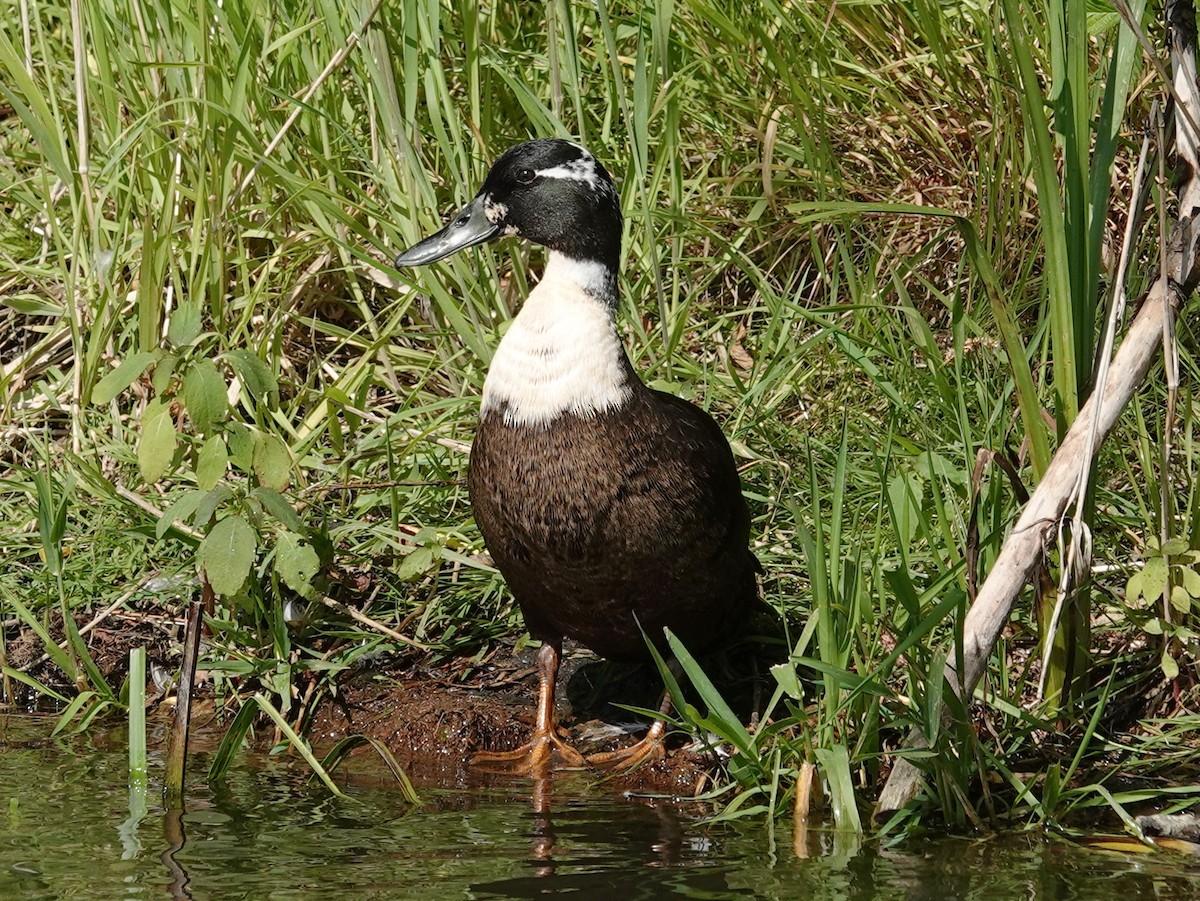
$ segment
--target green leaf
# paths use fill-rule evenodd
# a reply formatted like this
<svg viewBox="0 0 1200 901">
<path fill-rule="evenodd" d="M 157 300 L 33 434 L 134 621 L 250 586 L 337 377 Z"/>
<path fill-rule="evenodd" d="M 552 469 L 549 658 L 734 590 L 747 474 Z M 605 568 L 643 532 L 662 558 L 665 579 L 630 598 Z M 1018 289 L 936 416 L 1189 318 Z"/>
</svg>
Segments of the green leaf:
<svg viewBox="0 0 1200 901">
<path fill-rule="evenodd" d="M 1178 570 L 1181 585 L 1192 598 L 1200 598 L 1200 573 L 1190 567 L 1183 567 Z"/>
<path fill-rule="evenodd" d="M 1168 566 L 1164 557 L 1149 557 L 1145 562 L 1142 571 L 1142 595 L 1149 600 L 1161 597 L 1167 584 Z"/>
<path fill-rule="evenodd" d="M 770 667 L 770 671 L 776 681 L 787 695 L 799 701 L 803 701 L 803 690 L 798 677 L 795 666 L 790 661 Z"/>
<path fill-rule="evenodd" d="M 1164 649 L 1161 659 L 1161 668 L 1164 675 L 1167 680 L 1174 680 L 1179 674 L 1179 667 L 1178 663 L 1168 651 Z"/>
<path fill-rule="evenodd" d="M 166 509 L 160 517 L 156 525 L 156 537 L 161 539 L 175 522 L 187 519 L 192 516 L 207 493 L 198 489 L 188 489 Z"/>
<path fill-rule="evenodd" d="M 228 352 L 225 357 L 247 390 L 254 399 L 265 403 L 272 408 L 278 404 L 278 383 L 273 373 L 266 363 L 250 352 L 244 349 L 235 349 Z"/>
<path fill-rule="evenodd" d="M 164 403 L 161 398 L 154 398 L 148 403 L 142 419 L 142 434 L 138 448 L 138 464 L 143 480 L 148 484 L 154 484 L 167 470 L 175 452 L 177 437 L 174 421 L 170 411 L 169 403 Z"/>
<path fill-rule="evenodd" d="M 850 766 L 848 750 L 845 745 L 840 744 L 829 748 L 815 748 L 814 752 L 828 782 L 836 830 L 861 833 L 862 828 L 854 792 L 854 781 Z"/>
<path fill-rule="evenodd" d="M 219 780 L 227 773 L 237 753 L 246 742 L 246 737 L 252 726 L 259 708 L 249 701 L 245 701 L 232 721 L 225 728 L 225 734 L 211 762 L 209 773 L 209 780 Z"/>
<path fill-rule="evenodd" d="M 249 474 L 253 468 L 255 441 L 255 433 L 240 423 L 233 421 L 227 427 L 228 450 L 232 464 L 243 472 Z"/>
<path fill-rule="evenodd" d="M 1171 587 L 1170 596 L 1170 602 L 1172 607 L 1178 611 L 1185 614 L 1190 612 L 1192 605 L 1192 599 L 1184 587 L 1177 585 Z"/>
<path fill-rule="evenodd" d="M 168 341 L 175 347 L 183 347 L 192 344 L 201 332 L 202 322 L 201 306 L 199 302 L 186 302 L 181 304 L 172 312 L 168 330 Z"/>
<path fill-rule="evenodd" d="M 154 368 L 151 378 L 151 384 L 156 395 L 161 395 L 166 393 L 179 360 L 178 355 L 168 352 L 162 354 Z"/>
<path fill-rule="evenodd" d="M 203 359 L 194 364 L 183 379 L 183 397 L 194 431 L 199 434 L 210 434 L 214 425 L 224 420 L 228 411 L 225 381 L 211 360 Z"/>
<path fill-rule="evenodd" d="M 1162 545 L 1160 552 L 1162 555 L 1168 557 L 1183 554 L 1189 550 L 1189 543 L 1187 539 L 1182 537 L 1177 536 L 1170 539 Z"/>
<path fill-rule="evenodd" d="M 92 389 L 91 400 L 93 404 L 102 405 L 106 404 L 127 388 L 146 371 L 155 360 L 155 355 L 147 351 L 130 355 L 98 381 Z"/>
<path fill-rule="evenodd" d="M 302 521 L 286 498 L 279 492 L 273 489 L 260 486 L 253 491 L 251 496 L 257 498 L 268 512 L 283 524 L 291 531 L 303 534 L 306 530 Z"/>
<path fill-rule="evenodd" d="M 397 569 L 396 576 L 403 581 L 414 581 L 428 572 L 434 561 L 434 549 L 428 546 L 420 546 L 405 555 Z"/>
<path fill-rule="evenodd" d="M 243 586 L 255 559 L 257 544 L 257 535 L 252 527 L 239 515 L 230 515 L 218 522 L 203 541 L 200 550 L 200 563 L 209 582 L 215 592 L 222 596 L 229 596 L 237 593 Z"/>
<path fill-rule="evenodd" d="M 228 456 L 224 439 L 221 435 L 213 435 L 205 441 L 197 455 L 196 468 L 197 487 L 205 491 L 212 489 L 224 477 L 228 462 Z"/>
<path fill-rule="evenodd" d="M 1143 571 L 1139 570 L 1132 574 L 1127 582 L 1126 591 L 1126 603 L 1132 604 L 1143 595 Z"/>
<path fill-rule="evenodd" d="M 232 491 L 225 485 L 219 484 L 205 494 L 196 506 L 192 515 L 192 523 L 199 527 L 204 527 L 211 519 L 221 504 L 232 496 Z"/>
<path fill-rule="evenodd" d="M 291 456 L 286 446 L 277 436 L 267 433 L 255 432 L 254 439 L 253 470 L 262 485 L 278 490 L 284 489 L 290 481 L 291 471 Z"/>
<path fill-rule="evenodd" d="M 302 596 L 310 600 L 314 599 L 318 593 L 312 581 L 320 570 L 320 560 L 315 550 L 303 541 L 299 535 L 289 531 L 283 531 L 278 534 L 276 547 L 275 566 L 276 571 L 287 585 Z"/>
<path fill-rule="evenodd" d="M 920 519 L 924 481 L 915 474 L 899 474 L 888 483 L 889 506 L 893 513 L 897 531 L 902 547 L 906 548 L 910 546 L 916 533 Z"/>
</svg>

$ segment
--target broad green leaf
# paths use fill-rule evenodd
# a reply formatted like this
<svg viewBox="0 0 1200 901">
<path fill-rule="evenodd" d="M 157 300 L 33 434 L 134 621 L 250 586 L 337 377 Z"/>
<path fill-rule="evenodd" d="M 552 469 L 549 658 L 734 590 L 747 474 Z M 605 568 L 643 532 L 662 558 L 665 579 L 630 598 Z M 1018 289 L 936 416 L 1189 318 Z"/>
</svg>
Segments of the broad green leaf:
<svg viewBox="0 0 1200 901">
<path fill-rule="evenodd" d="M 1189 550 L 1189 543 L 1187 538 L 1177 536 L 1170 539 L 1161 546 L 1161 555 L 1168 557 L 1183 554 Z"/>
<path fill-rule="evenodd" d="M 796 700 L 803 701 L 803 690 L 798 677 L 795 666 L 788 661 L 771 667 L 770 671 L 776 681 L 786 694 Z"/>
<path fill-rule="evenodd" d="M 222 596 L 229 596 L 237 593 L 244 584 L 253 564 L 256 554 L 257 536 L 253 528 L 240 516 L 231 515 L 217 522 L 200 547 L 200 563 L 209 582 L 215 592 Z"/>
<path fill-rule="evenodd" d="M 1165 678 L 1168 680 L 1174 680 L 1179 674 L 1179 667 L 1178 663 L 1168 650 L 1164 650 L 1161 659 L 1161 668 Z"/>
<path fill-rule="evenodd" d="M 119 365 L 110 371 L 94 385 L 91 396 L 92 403 L 99 405 L 107 404 L 140 377 L 155 360 L 155 355 L 149 352 L 133 353 L 124 359 Z"/>
<path fill-rule="evenodd" d="M 240 423 L 232 420 L 227 427 L 228 452 L 233 465 L 246 474 L 252 473 L 253 467 L 255 440 L 255 433 Z"/>
<path fill-rule="evenodd" d="M 165 473 L 171 462 L 176 448 L 177 435 L 174 422 L 169 405 L 159 398 L 154 398 L 148 404 L 142 419 L 142 433 L 138 448 L 138 459 L 139 469 L 143 479 L 148 484 L 154 484 Z"/>
<path fill-rule="evenodd" d="M 1190 612 L 1192 605 L 1192 598 L 1182 586 L 1177 585 L 1171 587 L 1170 596 L 1170 602 L 1172 607 L 1178 611 L 1185 614 Z"/>
<path fill-rule="evenodd" d="M 434 561 L 434 550 L 428 546 L 419 546 L 404 556 L 396 571 L 396 576 L 403 581 L 413 581 L 419 578 L 429 571 Z"/>
<path fill-rule="evenodd" d="M 159 359 L 151 378 L 151 383 L 156 395 L 161 395 L 166 393 L 179 360 L 178 355 L 169 352 L 163 354 Z"/>
<path fill-rule="evenodd" d="M 194 364 L 183 379 L 183 397 L 194 431 L 199 434 L 210 434 L 214 425 L 225 419 L 228 409 L 225 381 L 211 360 L 203 359 Z"/>
<path fill-rule="evenodd" d="M 221 504 L 232 496 L 231 490 L 223 484 L 219 484 L 205 494 L 195 508 L 192 518 L 193 525 L 203 528 L 211 519 Z"/>
<path fill-rule="evenodd" d="M 186 520 L 192 516 L 207 493 L 198 489 L 188 489 L 166 509 L 160 517 L 156 525 L 156 537 L 161 539 L 176 521 Z"/>
<path fill-rule="evenodd" d="M 313 580 L 320 568 L 320 561 L 315 550 L 303 541 L 301 537 L 290 531 L 283 531 L 278 534 L 276 547 L 275 566 L 276 571 L 287 585 L 303 597 L 312 600 L 318 595 Z"/>
<path fill-rule="evenodd" d="M 209 437 L 197 453 L 196 470 L 196 478 L 198 487 L 205 491 L 213 489 L 225 474 L 228 462 L 228 456 L 224 439 L 220 434 Z"/>
<path fill-rule="evenodd" d="M 252 491 L 252 496 L 258 499 L 266 510 L 293 532 L 300 533 L 305 533 L 304 524 L 291 505 L 281 493 L 273 489 L 261 486 Z"/>
<path fill-rule="evenodd" d="M 1143 574 L 1142 570 L 1138 570 L 1128 579 L 1126 589 L 1126 603 L 1131 604 L 1143 595 Z"/>
<path fill-rule="evenodd" d="M 274 375 L 266 363 L 249 351 L 240 348 L 229 351 L 225 356 L 246 389 L 254 399 L 266 403 L 270 408 L 278 404 L 278 385 Z"/>
<path fill-rule="evenodd" d="M 1200 598 L 1200 573 L 1190 567 L 1183 567 L 1178 570 L 1180 581 L 1182 586 L 1192 598 Z"/>
<path fill-rule="evenodd" d="M 254 438 L 253 470 L 262 485 L 279 490 L 285 489 L 291 477 L 291 456 L 285 444 L 275 434 L 256 432 Z"/>
<path fill-rule="evenodd" d="M 1142 572 L 1142 595 L 1150 600 L 1161 597 L 1167 584 L 1168 568 L 1166 560 L 1162 557 L 1155 556 L 1147 559 L 1144 564 Z"/>
<path fill-rule="evenodd" d="M 192 344 L 201 332 L 202 322 L 202 314 L 199 302 L 185 302 L 176 308 L 171 314 L 168 332 L 168 340 L 173 347 L 184 347 Z"/>
</svg>

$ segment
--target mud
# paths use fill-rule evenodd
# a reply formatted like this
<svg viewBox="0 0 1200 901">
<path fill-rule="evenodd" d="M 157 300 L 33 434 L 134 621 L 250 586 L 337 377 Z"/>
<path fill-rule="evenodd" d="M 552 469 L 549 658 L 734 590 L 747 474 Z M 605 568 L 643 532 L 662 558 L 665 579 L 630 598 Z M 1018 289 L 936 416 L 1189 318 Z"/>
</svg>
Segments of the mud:
<svg viewBox="0 0 1200 901">
<path fill-rule="evenodd" d="M 415 782 L 445 786 L 466 786 L 494 780 L 494 776 L 470 765 L 474 752 L 512 750 L 528 741 L 533 731 L 537 682 L 533 649 L 514 655 L 503 649 L 486 666 L 471 669 L 469 681 L 453 682 L 439 671 L 402 674 L 363 673 L 341 685 L 337 694 L 319 705 L 310 733 L 314 742 L 324 743 L 357 733 L 383 741 Z M 558 723 L 573 745 L 584 754 L 626 747 L 635 743 L 644 733 L 651 720 L 616 705 L 656 709 L 662 692 L 662 681 L 650 667 L 623 666 L 600 661 L 585 650 L 568 646 L 559 680 L 556 704 Z M 602 779 L 610 789 L 691 797 L 705 789 L 718 760 L 714 752 L 682 736 L 668 736 L 665 758 L 626 774 L 585 771 L 580 775 Z"/>
</svg>

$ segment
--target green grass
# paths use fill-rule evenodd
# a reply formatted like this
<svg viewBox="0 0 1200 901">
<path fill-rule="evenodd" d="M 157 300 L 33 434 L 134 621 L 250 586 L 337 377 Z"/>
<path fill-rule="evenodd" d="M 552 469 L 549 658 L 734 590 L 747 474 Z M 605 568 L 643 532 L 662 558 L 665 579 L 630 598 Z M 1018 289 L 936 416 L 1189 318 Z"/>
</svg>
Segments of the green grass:
<svg viewBox="0 0 1200 901">
<path fill-rule="evenodd" d="M 78 641 L 54 644 L 62 613 L 107 605 L 151 572 L 189 575 L 204 564 L 221 595 L 209 667 L 222 694 L 251 698 L 302 732 L 313 706 L 294 702 L 299 684 L 321 687 L 394 641 L 317 615 L 299 632 L 284 623 L 282 601 L 326 595 L 370 604 L 365 611 L 443 656 L 472 656 L 522 627 L 499 575 L 486 563 L 462 480 L 486 363 L 541 258 L 514 242 L 456 257 L 431 274 L 394 271 L 389 259 L 472 196 L 492 157 L 535 134 L 578 137 L 618 174 L 626 224 L 621 329 L 642 377 L 709 408 L 733 442 L 754 512 L 754 545 L 767 570 L 767 600 L 789 617 L 793 647 L 761 730 L 743 736 L 709 688 L 694 721 L 725 729 L 736 750 L 728 775 L 740 794 L 725 812 L 787 811 L 796 770 L 807 761 L 821 765 L 842 823 L 853 829 L 903 735 L 920 725 L 928 740 L 926 806 L 963 826 L 991 818 L 1050 823 L 1096 802 L 1113 773 L 1158 775 L 1164 743 L 1181 765 L 1194 759 L 1195 730 L 1138 721 L 1171 710 L 1142 698 L 1170 659 L 1192 686 L 1190 561 L 1163 568 L 1179 589 L 1171 619 L 1124 588 L 1160 533 L 1161 497 L 1174 498 L 1172 533 L 1200 547 L 1191 394 L 1182 396 L 1171 493 L 1158 491 L 1164 390 L 1148 387 L 1100 458 L 1091 525 L 1101 572 L 1092 588 L 1092 669 L 1058 714 L 1037 704 L 1039 620 L 1023 602 L 971 715 L 986 731 L 941 724 L 942 668 L 968 600 L 967 546 L 974 514 L 984 575 L 1019 504 L 998 467 L 971 478 L 980 449 L 1005 454 L 1031 488 L 1079 401 L 1096 341 L 1095 299 L 1111 278 L 1105 230 L 1122 218 L 1137 132 L 1160 85 L 1145 81 L 1112 12 L 1031 6 L 761 3 L 755 16 L 727 2 L 480 4 L 472 2 L 312 3 L 21 0 L 0 4 L 0 389 L 0 520 L 6 552 L 0 607 L 45 646 L 62 673 L 40 679 L 6 662 L 5 677 L 65 698 L 74 718 L 119 702 Z M 1184 384 L 1197 368 L 1186 313 L 1179 321 Z M 1044 738 L 1055 715 L 1066 728 L 1067 758 Z M 1156 258 L 1150 234 L 1139 243 L 1140 273 Z"/>
</svg>

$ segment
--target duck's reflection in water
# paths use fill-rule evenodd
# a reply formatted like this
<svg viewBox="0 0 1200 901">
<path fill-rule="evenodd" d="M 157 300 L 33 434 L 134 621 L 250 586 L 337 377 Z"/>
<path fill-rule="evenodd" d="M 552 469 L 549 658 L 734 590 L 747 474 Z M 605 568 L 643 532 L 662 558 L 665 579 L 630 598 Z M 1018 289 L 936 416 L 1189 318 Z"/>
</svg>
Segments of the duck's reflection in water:
<svg viewBox="0 0 1200 901">
<path fill-rule="evenodd" d="M 669 802 L 644 799 L 598 803 L 565 792 L 555 801 L 554 776 L 533 778 L 530 819 L 531 853 L 526 861 L 514 861 L 512 877 L 474 885 L 472 890 L 488 897 L 533 898 L 566 891 L 576 898 L 641 899 L 659 898 L 685 887 L 689 892 L 728 891 L 724 868 L 708 864 L 710 840 L 701 833 L 689 830 L 687 818 Z"/>
</svg>

